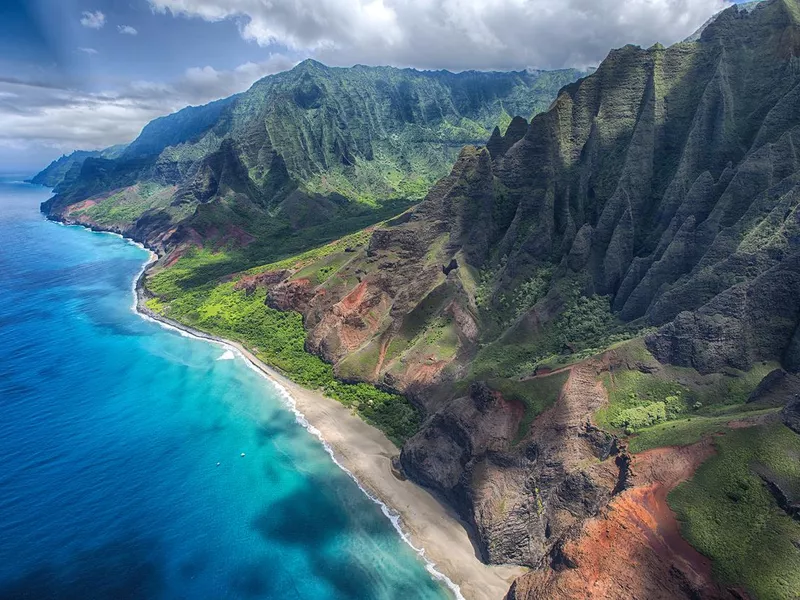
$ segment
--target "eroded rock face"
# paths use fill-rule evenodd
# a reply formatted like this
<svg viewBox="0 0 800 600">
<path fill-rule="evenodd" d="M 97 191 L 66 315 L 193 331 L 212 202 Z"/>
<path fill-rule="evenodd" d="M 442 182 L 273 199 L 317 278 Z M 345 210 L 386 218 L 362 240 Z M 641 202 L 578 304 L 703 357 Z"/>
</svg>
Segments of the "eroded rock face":
<svg viewBox="0 0 800 600">
<path fill-rule="evenodd" d="M 660 360 L 682 366 L 692 366 L 702 373 L 716 372 L 727 366 L 748 371 L 760 358 L 781 358 L 790 346 L 792 335 L 800 317 L 800 304 L 796 300 L 800 291 L 800 255 L 782 262 L 751 282 L 730 288 L 696 311 L 681 313 L 671 322 L 647 338 L 648 349 Z"/>
<path fill-rule="evenodd" d="M 793 398 L 785 408 L 782 413 L 783 422 L 791 429 L 800 435 L 800 398 Z"/>
<path fill-rule="evenodd" d="M 604 393 L 596 380 L 599 364 L 575 367 L 558 403 L 536 419 L 529 433 L 516 441 L 523 407 L 509 402 L 482 385 L 473 385 L 468 396 L 455 401 L 433 416 L 420 433 L 406 444 L 401 455 L 401 464 L 408 475 L 446 497 L 475 528 L 483 558 L 492 563 L 512 563 L 533 566 L 548 564 L 569 531 L 604 507 L 626 474 L 625 460 L 616 461 L 625 454 L 613 437 L 589 425 L 589 416 L 606 401 Z"/>
<path fill-rule="evenodd" d="M 574 276 L 585 296 L 608 295 L 613 312 L 622 320 L 659 328 L 645 342 L 659 360 L 709 373 L 729 367 L 747 369 L 759 360 L 781 360 L 789 373 L 800 370 L 800 131 L 800 6 L 796 0 L 771 0 L 747 15 L 733 7 L 704 31 L 701 42 L 645 50 L 631 45 L 612 52 L 593 76 L 564 88 L 550 110 L 529 123 L 516 118 L 504 136 L 494 133 L 486 149 L 466 147 L 447 176 L 437 183 L 423 203 L 374 231 L 365 247 L 353 248 L 335 277 L 318 286 L 306 280 L 267 281 L 269 302 L 278 308 L 303 312 L 309 348 L 331 362 L 339 375 L 389 386 L 412 397 L 429 415 L 422 428 L 404 447 L 399 461 L 406 475 L 442 495 L 471 524 L 482 555 L 489 562 L 578 569 L 595 558 L 602 571 L 610 564 L 575 545 L 576 536 L 594 522 L 593 539 L 602 539 L 604 509 L 636 483 L 635 465 L 617 440 L 592 426 L 591 417 L 606 400 L 597 376 L 606 366 L 592 361 L 574 368 L 558 402 L 520 432 L 523 408 L 477 382 L 464 395 L 453 384 L 470 376 L 470 367 L 490 326 L 478 303 L 481 269 L 495 271 L 499 295 L 514 297 L 514 285 L 545 265 L 555 281 Z M 625 566 L 628 577 L 601 598 L 702 597 L 703 587 L 690 574 L 673 573 L 671 558 L 647 553 L 644 578 Z M 580 583 L 542 568 L 514 585 L 511 598 L 583 598 Z M 523 332 L 524 343 L 540 333 L 563 311 L 563 298 L 550 292 L 496 335 Z M 623 531 L 626 523 L 653 525 L 647 503 L 662 501 L 654 488 L 621 505 L 628 516 L 611 524 Z M 226 161 L 199 173 L 193 195 L 211 188 L 218 173 L 239 171 Z M 620 560 L 632 559 L 658 529 L 643 527 L 634 544 L 618 546 Z M 800 432 L 797 402 L 784 410 L 784 423 Z M 340 144 L 332 149 L 337 161 L 346 154 Z M 497 309 L 496 297 L 480 300 Z"/>
<path fill-rule="evenodd" d="M 711 562 L 680 537 L 678 524 L 666 501 L 666 494 L 680 482 L 688 478 L 701 463 L 713 453 L 713 445 L 708 440 L 690 447 L 657 449 L 635 457 L 632 486 L 613 498 L 607 509 L 587 520 L 561 543 L 559 548 L 560 568 L 552 570 L 534 570 L 516 579 L 505 600 L 555 600 L 585 598 L 608 600 L 642 598 L 657 600 L 740 600 L 747 595 L 718 586 L 713 579 Z"/>
<path fill-rule="evenodd" d="M 279 310 L 287 311 L 291 310 L 302 312 L 307 309 L 308 304 L 315 294 L 314 287 L 308 279 L 303 279 L 273 282 L 271 277 L 261 282 L 265 285 L 269 287 L 269 289 L 266 301 L 268 305 Z"/>
<path fill-rule="evenodd" d="M 238 290 L 245 290 L 248 295 L 252 294 L 258 287 L 268 287 L 282 282 L 290 275 L 289 270 L 281 269 L 277 270 L 269 271 L 252 276 L 248 276 L 240 278 L 233 287 Z"/>
</svg>

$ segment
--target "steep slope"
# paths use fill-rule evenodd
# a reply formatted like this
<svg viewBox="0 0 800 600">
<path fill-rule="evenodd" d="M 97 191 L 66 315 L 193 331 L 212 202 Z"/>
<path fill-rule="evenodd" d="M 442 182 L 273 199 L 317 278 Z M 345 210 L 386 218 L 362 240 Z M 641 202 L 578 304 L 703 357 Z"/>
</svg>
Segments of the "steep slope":
<svg viewBox="0 0 800 600">
<path fill-rule="evenodd" d="M 578 71 L 491 73 L 422 72 L 384 67 L 330 68 L 308 59 L 292 70 L 264 78 L 241 94 L 200 107 L 191 107 L 151 122 L 117 159 L 84 158 L 79 175 L 57 189 L 58 194 L 42 207 L 51 217 L 124 232 L 165 252 L 197 245 L 249 248 L 247 261 L 271 259 L 282 239 L 299 230 L 353 220 L 321 239 L 349 232 L 403 210 L 424 196 L 433 182 L 446 174 L 464 143 L 483 143 L 497 125 L 504 129 L 514 115 L 530 116 L 547 108 L 562 86 L 583 74 Z"/>
<path fill-rule="evenodd" d="M 77 150 L 54 161 L 30 180 L 34 184 L 55 188 L 64 182 L 68 184 L 77 179 L 84 161 L 88 158 L 98 158 L 115 159 L 122 154 L 126 147 L 124 144 L 112 146 L 103 150 L 95 151 L 87 151 Z"/>
<path fill-rule="evenodd" d="M 630 46 L 613 52 L 593 76 L 566 88 L 549 112 L 534 119 L 523 136 L 502 155 L 491 156 L 491 149 L 465 149 L 450 176 L 439 183 L 424 203 L 393 227 L 375 232 L 362 263 L 349 268 L 369 272 L 370 263 L 378 262 L 378 272 L 365 280 L 391 298 L 381 330 L 396 327 L 401 317 L 439 286 L 452 286 L 450 296 L 485 332 L 482 342 L 519 347 L 517 340 L 542 339 L 549 322 L 578 296 L 607 298 L 607 309 L 626 324 L 664 327 L 648 337 L 648 347 L 660 358 L 707 373 L 726 367 L 745 369 L 763 358 L 795 360 L 793 335 L 799 317 L 793 298 L 797 291 L 797 157 L 794 149 L 798 132 L 796 55 L 800 38 L 791 3 L 773 1 L 749 13 L 729 10 L 707 29 L 701 42 L 644 50 Z M 362 346 L 344 342 L 339 332 L 343 318 L 328 310 L 331 301 L 349 290 L 329 290 L 309 317 L 312 343 L 335 362 Z M 543 339 L 516 358 L 533 364 L 551 354 L 577 349 L 578 339 Z M 391 256 L 392 272 L 380 268 L 384 254 Z M 460 268 L 442 272 L 451 261 Z M 470 350 L 465 337 L 458 348 Z"/>
<path fill-rule="evenodd" d="M 257 289 L 270 308 L 301 312 L 308 332 L 306 348 L 330 361 L 339 377 L 385 386 L 409 396 L 427 415 L 420 431 L 405 444 L 399 461 L 407 475 L 444 496 L 472 526 L 485 560 L 556 569 L 576 567 L 566 549 L 617 495 L 638 482 L 631 472 L 631 454 L 657 447 L 691 444 L 736 427 L 755 427 L 756 436 L 786 435 L 787 427 L 765 425 L 798 389 L 793 383 L 772 395 L 762 393 L 771 377 L 800 368 L 800 243 L 798 214 L 800 5 L 796 0 L 766 0 L 749 12 L 734 7 L 717 16 L 697 41 L 647 49 L 630 46 L 612 52 L 593 75 L 565 87 L 549 111 L 527 122 L 516 118 L 504 133 L 494 132 L 485 148 L 465 147 L 449 175 L 437 183 L 421 204 L 371 231 L 369 237 L 237 276 L 242 302 Z M 764 589 L 790 589 L 780 583 L 799 561 L 793 517 L 766 494 L 757 494 L 757 507 L 731 488 L 722 522 L 683 508 L 694 538 L 715 547 L 714 573 L 725 581 L 721 589 L 690 569 L 661 587 L 661 597 L 697 597 L 707 588 L 725 598 Z M 771 533 L 782 553 L 771 558 L 772 569 L 732 569 L 758 545 L 714 546 L 716 536 L 753 515 L 767 514 L 781 522 Z M 153 288 L 163 313 L 190 320 L 213 312 L 207 290 L 194 295 L 188 310 L 177 288 L 191 289 L 192 262 L 177 262 L 180 271 L 154 273 Z M 736 466 L 749 490 L 758 472 L 779 473 L 790 489 L 800 481 L 781 455 L 766 453 Z M 664 572 L 650 554 L 671 543 L 640 546 L 655 577 Z M 652 497 L 639 491 L 619 499 L 622 506 Z M 705 511 L 711 500 L 696 491 L 692 501 Z M 165 281 L 179 281 L 173 292 L 163 294 Z M 698 473 L 699 480 L 715 476 L 711 468 Z"/>
<path fill-rule="evenodd" d="M 696 31 L 684 41 L 690 42 L 698 41 L 707 27 L 716 20 L 716 18 L 725 11 L 721 11 L 713 16 L 707 21 Z M 750 11 L 754 9 L 758 4 L 765 0 L 752 0 L 750 1 L 738 3 L 738 10 Z"/>
</svg>

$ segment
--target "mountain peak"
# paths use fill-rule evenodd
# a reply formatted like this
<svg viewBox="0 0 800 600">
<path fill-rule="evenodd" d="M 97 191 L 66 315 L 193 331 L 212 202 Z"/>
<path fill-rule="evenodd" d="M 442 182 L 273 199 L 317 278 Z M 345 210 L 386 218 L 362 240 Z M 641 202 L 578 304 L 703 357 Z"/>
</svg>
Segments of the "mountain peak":
<svg viewBox="0 0 800 600">
<path fill-rule="evenodd" d="M 330 67 L 316 60 L 311 58 L 308 58 L 298 63 L 291 71 L 299 71 L 322 70 L 326 70 Z"/>
<path fill-rule="evenodd" d="M 751 12 L 760 5 L 768 2 L 770 0 L 754 0 L 734 5 L 715 14 L 690 36 L 684 40 L 688 42 L 700 40 L 706 30 L 722 16 L 730 11 L 736 14 L 743 13 L 747 13 Z"/>
</svg>

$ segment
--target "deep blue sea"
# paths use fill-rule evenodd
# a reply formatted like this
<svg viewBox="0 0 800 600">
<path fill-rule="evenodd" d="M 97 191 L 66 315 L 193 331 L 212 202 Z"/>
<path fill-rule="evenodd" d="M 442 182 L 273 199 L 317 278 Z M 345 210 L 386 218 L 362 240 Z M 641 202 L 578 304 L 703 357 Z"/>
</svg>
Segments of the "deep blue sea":
<svg viewBox="0 0 800 600">
<path fill-rule="evenodd" d="M 239 359 L 219 360 L 226 350 L 214 344 L 184 337 L 138 317 L 132 309 L 132 284 L 148 253 L 116 237 L 48 222 L 39 213 L 38 204 L 50 196 L 47 189 L 0 178 L 0 598 L 119 599 L 129 598 L 432 599 L 450 598 L 449 592 L 429 575 L 422 560 L 402 540 L 382 512 L 331 459 L 317 438 L 298 425 L 275 387 Z"/>
</svg>

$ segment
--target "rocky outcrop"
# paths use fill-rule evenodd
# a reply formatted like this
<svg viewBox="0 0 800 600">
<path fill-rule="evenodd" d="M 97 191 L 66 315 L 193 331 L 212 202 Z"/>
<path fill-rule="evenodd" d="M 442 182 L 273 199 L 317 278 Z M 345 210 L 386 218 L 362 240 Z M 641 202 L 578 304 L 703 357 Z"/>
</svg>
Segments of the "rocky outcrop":
<svg viewBox="0 0 800 600">
<path fill-rule="evenodd" d="M 782 418 L 785 425 L 800 435 L 800 399 L 796 397 L 791 399 L 791 400 L 784 409 L 782 413 Z"/>
<path fill-rule="evenodd" d="M 279 279 L 276 283 L 275 281 L 266 284 L 269 289 L 266 300 L 267 305 L 278 310 L 304 312 L 315 295 L 314 287 L 308 279 L 302 279 L 283 281 Z"/>
<path fill-rule="evenodd" d="M 404 446 L 401 456 L 402 469 L 411 477 L 445 496 L 475 529 L 483 558 L 492 563 L 512 563 L 533 566 L 547 564 L 557 556 L 559 545 L 573 528 L 602 510 L 627 473 L 625 453 L 613 437 L 591 426 L 588 419 L 605 401 L 604 391 L 597 381 L 599 365 L 593 363 L 574 368 L 558 403 L 535 420 L 529 433 L 515 444 L 524 406 L 508 401 L 482 384 L 473 385 L 468 396 L 458 399 L 431 417 L 421 432 Z"/>
<path fill-rule="evenodd" d="M 757 402 L 762 405 L 782 407 L 786 406 L 797 398 L 800 398 L 800 376 L 788 373 L 784 370 L 779 368 L 772 371 L 762 379 L 747 399 L 748 404 Z"/>
<path fill-rule="evenodd" d="M 499 128 L 495 128 L 489 140 L 485 146 L 493 159 L 497 159 L 505 155 L 508 150 L 525 136 L 528 126 L 528 122 L 522 117 L 516 116 L 511 121 L 504 135 L 501 135 Z"/>
<path fill-rule="evenodd" d="M 686 479 L 713 452 L 711 443 L 705 442 L 691 447 L 659 449 L 637 456 L 635 460 L 636 475 L 630 488 L 615 496 L 607 508 L 596 517 L 585 521 L 579 531 L 565 540 L 559 548 L 563 568 L 552 570 L 536 570 L 516 579 L 505 600 L 559 600 L 567 598 L 594 598 L 608 600 L 643 598 L 658 600 L 693 600 L 700 598 L 711 600 L 741 600 L 745 595 L 719 586 L 713 580 L 711 562 L 681 538 L 675 517 L 666 502 L 666 494 L 681 481 Z"/>
<path fill-rule="evenodd" d="M 770 474 L 762 473 L 761 476 L 764 485 L 774 498 L 778 506 L 789 516 L 796 520 L 800 521 L 800 498 L 796 497 L 792 497 L 791 493 L 784 489 L 778 478 Z"/>
</svg>

